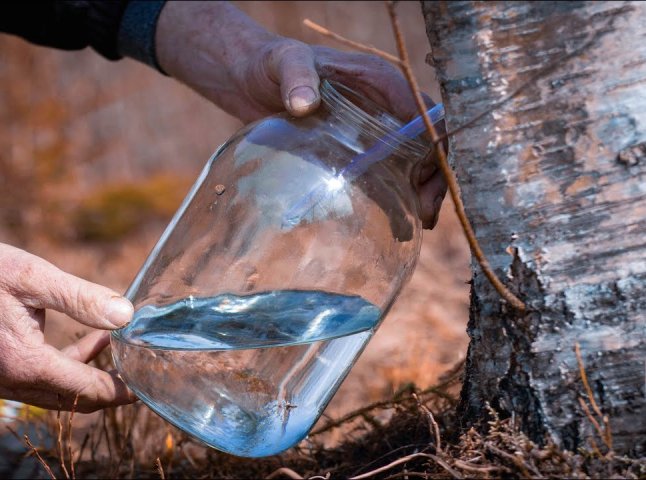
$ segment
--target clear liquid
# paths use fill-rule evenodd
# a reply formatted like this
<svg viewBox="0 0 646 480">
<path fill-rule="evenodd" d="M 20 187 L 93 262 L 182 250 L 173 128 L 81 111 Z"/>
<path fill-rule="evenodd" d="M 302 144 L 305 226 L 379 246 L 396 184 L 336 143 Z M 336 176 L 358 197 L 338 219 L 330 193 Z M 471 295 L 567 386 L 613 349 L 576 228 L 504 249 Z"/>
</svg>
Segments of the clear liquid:
<svg viewBox="0 0 646 480">
<path fill-rule="evenodd" d="M 113 334 L 112 350 L 117 368 L 128 384 L 146 404 L 168 421 L 211 446 L 239 456 L 258 457 L 276 454 L 294 445 L 307 435 L 371 336 L 382 315 L 378 308 L 359 297 L 307 291 L 276 291 L 243 297 L 228 295 L 199 299 L 190 298 L 162 308 L 148 306 L 140 309 L 127 327 Z"/>
</svg>

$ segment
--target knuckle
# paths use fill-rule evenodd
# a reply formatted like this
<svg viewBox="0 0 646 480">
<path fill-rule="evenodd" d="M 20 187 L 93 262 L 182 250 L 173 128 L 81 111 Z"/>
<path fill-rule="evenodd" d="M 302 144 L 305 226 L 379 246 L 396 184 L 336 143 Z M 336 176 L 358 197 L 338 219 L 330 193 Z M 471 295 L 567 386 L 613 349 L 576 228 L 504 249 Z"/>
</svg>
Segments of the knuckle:
<svg viewBox="0 0 646 480">
<path fill-rule="evenodd" d="M 268 51 L 270 61 L 278 66 L 286 60 L 303 62 L 307 61 L 314 56 L 312 50 L 306 43 L 291 39 L 280 39 Z"/>
<path fill-rule="evenodd" d="M 84 318 L 90 316 L 95 309 L 97 301 L 94 294 L 94 289 L 89 285 L 85 284 L 82 280 L 67 274 L 61 281 L 51 287 L 53 297 L 55 297 L 57 304 L 67 313 L 77 319 Z"/>
<path fill-rule="evenodd" d="M 311 51 L 310 47 L 306 44 L 300 41 L 293 39 L 285 38 L 276 41 L 274 45 L 273 51 L 280 54 L 284 54 L 288 52 L 294 52 L 298 53 Z"/>
<path fill-rule="evenodd" d="M 5 260 L 3 267 L 6 268 L 6 275 L 5 280 L 7 283 L 8 290 L 15 295 L 20 296 L 29 296 L 34 290 L 34 281 L 37 274 L 36 267 L 33 261 L 26 260 L 23 258 L 17 258 L 13 259 Z"/>
<path fill-rule="evenodd" d="M 85 290 L 78 281 L 69 282 L 66 298 L 65 301 L 69 302 L 68 307 L 69 311 L 77 312 L 78 315 L 83 316 L 87 316 L 91 307 L 91 303 L 86 300 Z"/>
<path fill-rule="evenodd" d="M 86 376 L 75 370 L 61 372 L 60 370 L 56 374 L 58 378 L 57 383 L 58 389 L 62 392 L 61 394 L 66 400 L 71 397 L 72 401 L 76 395 L 86 397 L 89 390 L 91 393 L 91 389 L 88 385 L 88 380 Z"/>
<path fill-rule="evenodd" d="M 83 404 L 85 409 L 89 409 L 90 412 L 111 405 L 114 400 L 111 387 L 108 380 L 104 378 L 107 374 L 100 370 L 92 369 L 85 377 L 82 385 L 75 390 L 84 401 Z"/>
<path fill-rule="evenodd" d="M 375 69 L 379 70 L 390 71 L 397 71 L 397 69 L 390 63 L 384 59 L 375 55 L 369 54 L 361 54 L 363 57 L 363 62 L 368 65 Z"/>
<path fill-rule="evenodd" d="M 0 288 L 12 296 L 18 298 L 24 303 L 28 305 L 33 303 L 40 298 L 43 290 L 43 285 L 49 284 L 49 278 L 52 269 L 57 268 L 43 260 L 26 252 L 16 249 L 16 255 L 0 257 Z"/>
</svg>

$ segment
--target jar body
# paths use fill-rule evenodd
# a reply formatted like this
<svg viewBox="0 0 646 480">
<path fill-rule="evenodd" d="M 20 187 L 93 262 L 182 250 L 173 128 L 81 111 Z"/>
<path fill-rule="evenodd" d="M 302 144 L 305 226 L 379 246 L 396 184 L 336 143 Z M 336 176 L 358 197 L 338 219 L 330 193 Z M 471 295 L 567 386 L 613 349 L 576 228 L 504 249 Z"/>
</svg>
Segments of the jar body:
<svg viewBox="0 0 646 480">
<path fill-rule="evenodd" d="M 243 128 L 213 155 L 127 293 L 136 308 L 132 323 L 112 335 L 113 358 L 121 376 L 147 405 L 171 423 L 211 446 L 236 455 L 256 457 L 279 453 L 302 439 L 312 427 L 412 273 L 419 253 L 421 234 L 417 202 L 408 177 L 410 169 L 394 154 L 349 179 L 338 175 L 351 160 L 368 151 L 375 141 L 360 125 L 340 119 L 334 106 L 325 105 L 314 115 L 300 120 L 281 113 Z"/>
</svg>

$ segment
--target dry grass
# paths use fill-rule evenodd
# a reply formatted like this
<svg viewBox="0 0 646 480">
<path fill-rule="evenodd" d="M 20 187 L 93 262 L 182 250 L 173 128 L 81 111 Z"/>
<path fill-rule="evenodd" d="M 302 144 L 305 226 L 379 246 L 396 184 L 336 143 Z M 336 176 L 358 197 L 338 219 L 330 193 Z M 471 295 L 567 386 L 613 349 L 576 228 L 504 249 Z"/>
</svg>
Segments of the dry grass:
<svg viewBox="0 0 646 480">
<path fill-rule="evenodd" d="M 366 479 L 427 478 L 643 478 L 646 473 L 646 459 L 632 459 L 616 455 L 611 450 L 602 455 L 593 447 L 574 452 L 563 450 L 549 440 L 541 446 L 527 438 L 512 418 L 502 419 L 491 409 L 488 413 L 490 418 L 487 428 L 479 432 L 473 428 L 463 433 L 453 413 L 463 372 L 462 365 L 448 374 L 439 385 L 422 391 L 412 386 L 390 399 L 365 406 L 335 421 L 330 421 L 311 433 L 310 437 L 282 455 L 260 459 L 242 459 L 202 447 L 180 432 L 170 429 L 141 405 L 104 411 L 98 418 L 96 427 L 89 430 L 81 445 L 71 443 L 69 413 L 59 422 L 54 414 L 47 420 L 41 420 L 41 431 L 51 438 L 61 438 L 61 445 L 54 441 L 49 448 L 25 447 L 25 456 L 40 456 L 40 473 L 61 478 L 297 478 L 320 479 L 337 478 Z M 325 448 L 324 435 L 335 429 L 343 430 L 346 441 L 332 448 Z"/>
</svg>

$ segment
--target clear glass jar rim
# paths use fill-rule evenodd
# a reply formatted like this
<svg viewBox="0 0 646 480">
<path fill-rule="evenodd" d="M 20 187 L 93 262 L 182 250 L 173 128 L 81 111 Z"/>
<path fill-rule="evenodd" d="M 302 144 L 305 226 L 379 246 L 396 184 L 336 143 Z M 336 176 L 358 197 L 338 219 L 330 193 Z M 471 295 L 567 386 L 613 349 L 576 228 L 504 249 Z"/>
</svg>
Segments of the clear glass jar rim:
<svg viewBox="0 0 646 480">
<path fill-rule="evenodd" d="M 338 82 L 323 79 L 320 89 L 321 97 L 324 104 L 335 111 L 343 110 L 345 119 L 360 127 L 362 132 L 378 140 L 393 144 L 393 150 L 397 153 L 407 156 L 424 157 L 428 154 L 430 147 L 417 140 L 419 136 L 412 139 L 397 133 L 404 125 L 401 121 L 376 103 L 352 89 Z M 381 121 L 350 100 L 346 95 L 354 96 L 383 118 L 387 118 L 388 124 Z"/>
</svg>

